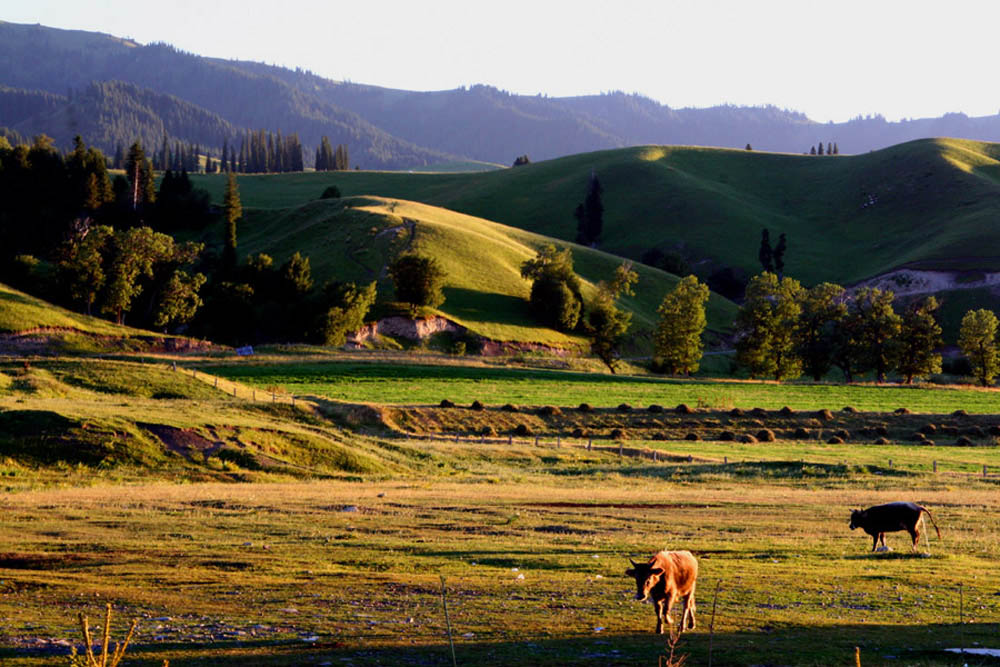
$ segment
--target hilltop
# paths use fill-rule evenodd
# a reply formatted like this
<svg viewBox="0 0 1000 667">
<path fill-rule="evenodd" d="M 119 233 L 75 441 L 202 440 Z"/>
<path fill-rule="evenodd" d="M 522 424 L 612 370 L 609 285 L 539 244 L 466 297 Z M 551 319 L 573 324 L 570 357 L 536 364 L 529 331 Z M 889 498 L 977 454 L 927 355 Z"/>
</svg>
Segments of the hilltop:
<svg viewBox="0 0 1000 667">
<path fill-rule="evenodd" d="M 770 229 L 772 238 L 787 233 L 786 273 L 808 285 L 828 281 L 850 284 L 903 267 L 966 272 L 1000 270 L 1000 229 L 991 223 L 1000 208 L 1000 145 L 953 139 L 915 141 L 865 155 L 821 157 L 693 147 L 653 146 L 587 153 L 494 172 L 457 174 L 420 174 L 369 172 L 317 173 L 239 177 L 245 205 L 260 208 L 286 208 L 306 203 L 329 185 L 336 185 L 344 195 L 372 195 L 418 201 L 567 241 L 576 237 L 576 223 L 571 212 L 583 199 L 591 172 L 597 175 L 604 187 L 604 232 L 601 250 L 637 260 L 650 248 L 679 251 L 702 275 L 717 267 L 733 267 L 749 274 L 759 271 L 757 255 L 762 227 Z M 221 201 L 223 178 L 200 176 L 195 182 Z"/>
</svg>

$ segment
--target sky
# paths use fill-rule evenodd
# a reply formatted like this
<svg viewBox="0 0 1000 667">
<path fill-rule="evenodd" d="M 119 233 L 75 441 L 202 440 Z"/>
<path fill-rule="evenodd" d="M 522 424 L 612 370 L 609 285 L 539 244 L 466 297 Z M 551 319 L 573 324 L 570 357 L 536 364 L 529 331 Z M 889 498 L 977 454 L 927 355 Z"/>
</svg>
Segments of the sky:
<svg viewBox="0 0 1000 667">
<path fill-rule="evenodd" d="M 1000 114 L 1000 89 L 995 85 L 993 28 L 1000 17 L 1000 4 L 992 0 L 865 0 L 635 0 L 507 0 L 489 3 L 478 0 L 328 0 L 324 1 L 176 0 L 170 3 L 115 0 L 0 0 L 0 20 L 106 33 L 144 43 L 163 42 L 199 55 L 255 61 L 307 70 L 328 78 L 409 90 L 442 90 L 482 83 L 515 93 L 558 97 L 616 91 L 638 93 L 675 108 L 732 104 L 744 106 L 771 105 L 804 113 L 813 120 L 841 122 L 860 115 L 881 114 L 890 120 L 939 116 L 952 111 L 977 116 Z"/>
</svg>

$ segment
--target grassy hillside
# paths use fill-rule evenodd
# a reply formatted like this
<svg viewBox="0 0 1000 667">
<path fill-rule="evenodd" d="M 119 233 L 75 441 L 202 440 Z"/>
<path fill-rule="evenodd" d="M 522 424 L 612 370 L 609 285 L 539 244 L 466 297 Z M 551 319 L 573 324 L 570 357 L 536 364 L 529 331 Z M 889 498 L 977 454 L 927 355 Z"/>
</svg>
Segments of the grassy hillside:
<svg viewBox="0 0 1000 667">
<path fill-rule="evenodd" d="M 18 333 L 41 328 L 70 329 L 89 334 L 112 336 L 123 336 L 145 334 L 149 333 L 140 330 L 119 326 L 102 319 L 85 315 L 64 309 L 4 285 L 0 283 L 0 333 Z"/>
<path fill-rule="evenodd" d="M 239 179 L 245 206 L 288 207 L 316 198 L 328 184 L 336 184 L 345 195 L 367 194 L 421 201 L 561 239 L 575 238 L 574 209 L 583 199 L 592 170 L 604 186 L 605 224 L 603 250 L 637 259 L 648 248 L 677 249 L 704 269 L 725 264 L 756 273 L 761 228 L 770 228 L 773 241 L 781 233 L 787 234 L 786 273 L 810 284 L 825 281 L 849 283 L 904 265 L 944 269 L 1000 269 L 1000 228 L 991 224 L 1000 209 L 1000 145 L 963 140 L 937 139 L 916 141 L 863 155 L 826 157 L 690 147 L 640 147 L 583 154 L 495 172 L 472 174 L 426 174 L 351 172 L 249 177 Z M 222 177 L 203 177 L 197 182 L 221 201 Z"/>
<path fill-rule="evenodd" d="M 577 344 L 581 340 L 535 324 L 526 307 L 531 284 L 520 277 L 520 265 L 553 239 L 507 226 L 419 203 L 375 197 L 358 197 L 338 200 L 317 200 L 295 208 L 247 210 L 239 232 L 240 250 L 247 253 L 267 252 L 280 264 L 296 250 L 309 255 L 314 278 L 320 284 L 328 279 L 367 282 L 378 279 L 380 294 L 391 294 L 391 283 L 385 276 L 384 267 L 406 248 L 438 258 L 448 274 L 442 313 L 478 334 L 497 340 L 532 342 L 561 346 Z M 675 276 L 637 264 L 640 277 L 635 296 L 622 302 L 634 312 L 634 331 L 648 331 L 655 325 L 657 308 L 666 292 L 678 281 Z M 610 278 L 621 259 L 600 251 L 573 245 L 575 269 L 587 282 L 584 286 L 585 297 L 593 296 L 597 282 Z M 716 330 L 728 328 L 735 311 L 732 303 L 714 296 L 710 304 L 709 325 Z"/>
</svg>

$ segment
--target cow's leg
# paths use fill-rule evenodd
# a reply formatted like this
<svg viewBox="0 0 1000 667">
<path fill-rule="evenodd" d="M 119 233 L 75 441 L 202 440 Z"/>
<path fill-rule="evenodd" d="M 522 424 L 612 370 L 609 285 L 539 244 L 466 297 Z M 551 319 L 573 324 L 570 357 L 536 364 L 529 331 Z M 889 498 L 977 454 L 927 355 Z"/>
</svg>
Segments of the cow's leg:
<svg viewBox="0 0 1000 667">
<path fill-rule="evenodd" d="M 682 618 L 682 631 L 686 629 L 694 630 L 696 624 L 695 615 L 695 608 L 696 608 L 694 591 L 692 590 L 684 599 L 684 614 Z"/>
<path fill-rule="evenodd" d="M 873 541 L 872 552 L 875 552 L 877 548 L 878 544 L 879 537 L 879 533 L 874 533 L 873 536 Z"/>
<path fill-rule="evenodd" d="M 918 542 L 920 537 L 920 533 L 918 525 L 914 525 L 913 527 L 908 527 L 908 532 L 910 533 L 912 541 L 912 550 L 916 552 L 916 546 Z"/>
<path fill-rule="evenodd" d="M 666 623 L 668 628 L 672 628 L 674 622 L 670 615 L 670 612 L 676 600 L 676 591 L 669 591 L 663 601 L 662 614 L 663 619 Z M 663 634 L 662 628 L 660 634 Z"/>
<path fill-rule="evenodd" d="M 663 634 L 663 618 L 664 614 L 663 609 L 664 599 L 654 600 L 653 608 L 656 614 L 656 634 Z"/>
</svg>

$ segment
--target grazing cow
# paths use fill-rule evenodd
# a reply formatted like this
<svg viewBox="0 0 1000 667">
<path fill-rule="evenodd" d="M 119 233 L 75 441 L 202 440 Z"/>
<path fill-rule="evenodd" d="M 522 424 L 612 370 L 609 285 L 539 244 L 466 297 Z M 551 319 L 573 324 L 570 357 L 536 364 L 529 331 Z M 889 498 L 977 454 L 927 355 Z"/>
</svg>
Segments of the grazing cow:
<svg viewBox="0 0 1000 667">
<path fill-rule="evenodd" d="M 904 530 L 908 531 L 912 539 L 912 549 L 915 550 L 920 534 L 918 526 L 923 512 L 930 518 L 939 538 L 940 532 L 929 510 L 917 504 L 908 502 L 894 502 L 871 507 L 865 510 L 852 510 L 850 525 L 851 530 L 859 527 L 873 537 L 873 544 L 872 551 L 876 550 L 879 540 L 885 550 L 885 533 Z"/>
<path fill-rule="evenodd" d="M 634 599 L 642 601 L 652 600 L 657 618 L 656 631 L 659 635 L 664 633 L 664 620 L 670 628 L 674 622 L 670 616 L 670 610 L 678 597 L 683 599 L 684 609 L 680 631 L 695 628 L 695 588 L 698 571 L 698 562 L 690 552 L 686 551 L 662 551 L 652 556 L 648 563 L 636 563 L 629 559 L 633 567 L 627 570 L 624 574 L 635 578 L 637 591 Z"/>
</svg>

